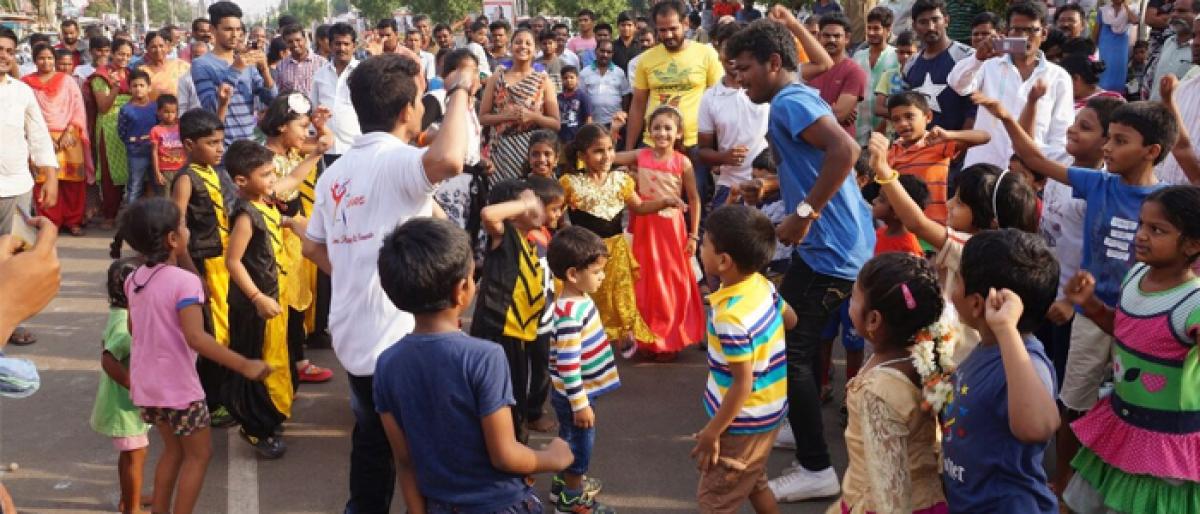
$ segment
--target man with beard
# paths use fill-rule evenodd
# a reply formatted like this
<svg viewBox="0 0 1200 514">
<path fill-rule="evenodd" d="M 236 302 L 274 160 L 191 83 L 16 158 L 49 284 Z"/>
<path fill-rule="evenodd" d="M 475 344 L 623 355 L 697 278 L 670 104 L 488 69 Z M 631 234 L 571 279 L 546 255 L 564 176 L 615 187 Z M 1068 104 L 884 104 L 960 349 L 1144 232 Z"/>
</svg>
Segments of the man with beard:
<svg viewBox="0 0 1200 514">
<path fill-rule="evenodd" d="M 80 34 L 80 29 L 76 20 L 72 19 L 65 19 L 60 26 L 60 42 L 54 48 L 60 50 L 66 50 L 71 52 L 76 66 L 82 65 L 85 61 L 83 51 L 79 48 Z"/>
<path fill-rule="evenodd" d="M 629 82 L 623 70 L 612 62 L 614 52 L 613 43 L 608 41 L 597 42 L 596 52 L 596 60 L 589 66 L 583 69 L 580 73 L 581 86 L 591 100 L 593 108 L 593 121 L 605 125 L 611 123 L 613 115 L 622 110 L 625 102 L 631 93 Z"/>
<path fill-rule="evenodd" d="M 639 58 L 639 65 L 633 78 L 633 94 L 627 128 L 626 149 L 633 150 L 643 138 L 643 131 L 648 115 L 661 105 L 668 105 L 679 110 L 683 120 L 683 145 L 690 148 L 697 144 L 697 127 L 700 102 L 704 92 L 719 81 L 723 73 L 719 57 L 713 47 L 685 40 L 684 33 L 685 8 L 680 0 L 663 0 L 653 6 L 651 13 L 660 44 L 645 51 Z M 646 145 L 650 143 L 647 134 Z"/>
<path fill-rule="evenodd" d="M 275 96 L 275 84 L 263 49 L 252 49 L 246 48 L 242 11 L 236 4 L 228 1 L 219 1 L 208 7 L 209 18 L 216 27 L 214 38 L 215 45 L 210 53 L 194 60 L 191 73 L 201 105 L 208 111 L 218 112 L 218 91 L 222 84 L 232 84 L 233 94 L 226 112 L 224 137 L 227 146 L 236 140 L 253 138 L 257 123 L 254 102 L 256 98 L 265 104 L 269 104 Z"/>
<path fill-rule="evenodd" d="M 1190 51 L 1193 35 L 1192 29 L 1194 16 L 1191 0 L 1181 0 L 1174 5 L 1167 31 L 1168 35 L 1160 47 L 1157 55 L 1152 55 L 1147 67 L 1147 72 L 1144 78 L 1145 82 L 1143 89 L 1149 91 L 1149 100 L 1156 101 L 1162 99 L 1159 90 L 1161 79 L 1170 73 L 1180 77 L 1184 76 L 1192 66 Z"/>
<path fill-rule="evenodd" d="M 833 112 L 839 123 L 852 137 L 856 137 L 858 108 L 865 95 L 868 74 L 845 52 L 850 36 L 850 21 L 841 14 L 829 14 L 820 19 L 820 39 L 824 47 L 834 62 L 833 67 L 810 81 L 809 85 L 819 90 L 821 96 L 832 108 Z"/>
<path fill-rule="evenodd" d="M 885 6 L 877 6 L 867 14 L 865 33 L 868 46 L 856 52 L 853 59 L 863 70 L 869 73 L 867 85 L 867 99 L 881 78 L 886 72 L 898 69 L 899 63 L 895 49 L 889 44 L 893 15 L 891 9 Z M 871 132 L 881 121 L 879 117 L 875 116 L 871 101 L 860 102 L 857 115 L 856 138 L 861 146 L 866 146 Z"/>
<path fill-rule="evenodd" d="M 916 91 L 925 95 L 933 112 L 932 124 L 947 130 L 963 130 L 966 119 L 974 117 L 975 109 L 968 97 L 960 95 L 947 85 L 947 77 L 957 62 L 972 55 L 974 51 L 971 47 L 950 39 L 947 34 L 948 17 L 944 0 L 917 0 L 912 7 L 913 28 L 923 46 L 923 50 L 907 62 L 904 71 L 905 82 Z"/>
<path fill-rule="evenodd" d="M 558 40 L 558 46 L 561 51 L 560 57 L 563 61 L 563 65 L 569 65 L 580 68 L 580 57 L 567 46 L 570 35 L 568 26 L 563 23 L 557 23 L 553 25 L 552 29 Z"/>
<path fill-rule="evenodd" d="M 1200 67 L 1193 66 L 1175 89 L 1173 96 L 1174 102 L 1182 116 L 1182 126 L 1186 127 L 1187 133 L 1191 139 L 1193 148 L 1200 146 Z M 1200 184 L 1200 176 L 1188 177 L 1173 155 L 1168 155 L 1158 168 L 1156 174 L 1162 182 L 1173 185 Z M 1193 37 L 1190 44 L 1192 63 L 1200 66 L 1200 38 Z M 1195 20 L 1193 24 L 1193 32 L 1200 31 L 1200 20 Z"/>
<path fill-rule="evenodd" d="M 452 30 L 450 26 L 445 24 L 437 24 L 433 30 L 433 37 L 439 51 L 443 49 L 450 51 L 456 48 Z"/>
<path fill-rule="evenodd" d="M 422 38 L 421 47 L 413 52 L 425 51 L 432 55 L 436 55 L 438 47 L 433 44 L 433 25 L 430 17 L 425 14 L 418 14 L 413 17 L 413 27 L 420 32 Z"/>
</svg>

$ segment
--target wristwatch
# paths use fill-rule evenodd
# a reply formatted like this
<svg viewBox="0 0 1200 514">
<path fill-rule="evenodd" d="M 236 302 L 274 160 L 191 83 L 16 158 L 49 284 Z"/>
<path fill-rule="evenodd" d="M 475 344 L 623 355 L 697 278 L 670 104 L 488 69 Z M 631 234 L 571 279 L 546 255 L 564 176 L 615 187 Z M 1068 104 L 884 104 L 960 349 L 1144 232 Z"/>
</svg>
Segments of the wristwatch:
<svg viewBox="0 0 1200 514">
<path fill-rule="evenodd" d="M 798 217 L 806 219 L 815 220 L 820 217 L 820 213 L 815 210 L 807 201 L 803 201 L 796 207 L 795 213 Z"/>
</svg>

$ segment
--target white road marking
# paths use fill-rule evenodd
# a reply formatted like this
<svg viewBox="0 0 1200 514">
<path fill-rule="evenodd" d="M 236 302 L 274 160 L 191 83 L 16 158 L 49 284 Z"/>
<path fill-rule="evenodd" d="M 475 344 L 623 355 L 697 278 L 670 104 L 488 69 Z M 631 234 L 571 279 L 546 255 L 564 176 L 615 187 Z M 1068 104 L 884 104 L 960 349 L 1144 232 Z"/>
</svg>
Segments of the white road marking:
<svg viewBox="0 0 1200 514">
<path fill-rule="evenodd" d="M 227 507 L 225 511 L 230 514 L 259 514 L 259 494 L 257 466 L 257 458 L 253 450 L 239 435 L 236 427 L 226 428 L 227 438 Z"/>
</svg>

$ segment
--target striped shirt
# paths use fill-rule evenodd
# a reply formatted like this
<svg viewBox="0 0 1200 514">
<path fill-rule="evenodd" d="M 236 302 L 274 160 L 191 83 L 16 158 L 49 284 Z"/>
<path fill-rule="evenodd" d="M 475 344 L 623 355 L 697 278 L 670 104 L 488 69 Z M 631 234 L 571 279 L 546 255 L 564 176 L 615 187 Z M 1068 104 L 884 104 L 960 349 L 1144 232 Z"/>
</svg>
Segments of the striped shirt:
<svg viewBox="0 0 1200 514">
<path fill-rule="evenodd" d="M 232 84 L 234 92 L 226 112 L 224 136 L 226 146 L 239 139 L 254 139 L 258 119 L 254 107 L 255 98 L 268 105 L 275 97 L 275 89 L 266 87 L 265 81 L 255 66 L 249 66 L 239 71 L 213 53 L 209 53 L 194 60 L 191 70 L 191 76 L 195 86 L 197 95 L 203 108 L 215 113 L 218 105 L 217 91 L 222 84 Z"/>
<path fill-rule="evenodd" d="M 579 411 L 589 406 L 591 400 L 618 387 L 620 382 L 612 351 L 606 337 L 595 303 L 587 296 L 580 298 L 561 298 L 554 303 L 554 331 L 549 358 L 549 369 L 555 391 L 569 399 L 573 411 Z"/>
<path fill-rule="evenodd" d="M 733 380 L 729 365 L 735 363 L 750 363 L 753 371 L 753 384 L 751 393 L 727 430 L 728 434 L 739 435 L 765 433 L 775 429 L 787 412 L 786 358 L 783 319 L 784 304 L 771 283 L 761 275 L 757 273 L 736 284 L 725 285 L 709 296 L 713 311 L 708 328 L 708 352 L 709 374 L 704 399 L 705 410 L 710 417 L 714 416 Z"/>
<path fill-rule="evenodd" d="M 925 213 L 929 218 L 942 224 L 946 224 L 948 213 L 947 209 L 948 193 L 948 173 L 950 161 L 963 149 L 957 142 L 949 141 L 933 144 L 928 144 L 923 140 L 906 146 L 899 142 L 888 149 L 888 164 L 901 174 L 916 176 L 925 183 L 929 191 L 929 197 Z"/>
<path fill-rule="evenodd" d="M 298 92 L 308 96 L 312 90 L 313 78 L 316 72 L 327 62 L 325 58 L 310 51 L 306 58 L 302 60 L 297 60 L 290 56 L 280 61 L 277 66 L 277 88 L 280 94 L 292 92 Z"/>
</svg>

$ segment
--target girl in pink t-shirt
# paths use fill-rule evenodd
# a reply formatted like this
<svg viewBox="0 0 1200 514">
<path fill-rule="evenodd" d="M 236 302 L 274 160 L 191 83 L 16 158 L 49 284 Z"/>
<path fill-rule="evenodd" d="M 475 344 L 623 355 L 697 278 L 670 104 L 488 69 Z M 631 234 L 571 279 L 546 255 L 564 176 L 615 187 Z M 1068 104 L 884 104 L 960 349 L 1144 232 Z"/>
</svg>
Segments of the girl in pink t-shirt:
<svg viewBox="0 0 1200 514">
<path fill-rule="evenodd" d="M 150 198 L 135 203 L 124 213 L 112 247 L 113 257 L 118 259 L 122 243 L 126 242 L 143 256 L 145 263 L 130 274 L 123 285 L 129 306 L 129 326 L 133 339 L 129 370 L 132 402 L 140 409 L 143 421 L 155 426 L 164 442 L 164 450 L 156 469 L 152 512 L 191 513 L 199 496 L 211 451 L 209 411 L 195 366 L 198 354 L 254 380 L 262 380 L 271 370 L 262 360 L 249 360 L 217 343 L 204 329 L 202 309 L 204 294 L 199 276 L 176 265 L 180 256 L 186 260 L 187 231 L 177 207 L 166 198 Z M 173 507 L 169 504 L 174 493 L 176 477 L 180 486 Z"/>
</svg>

